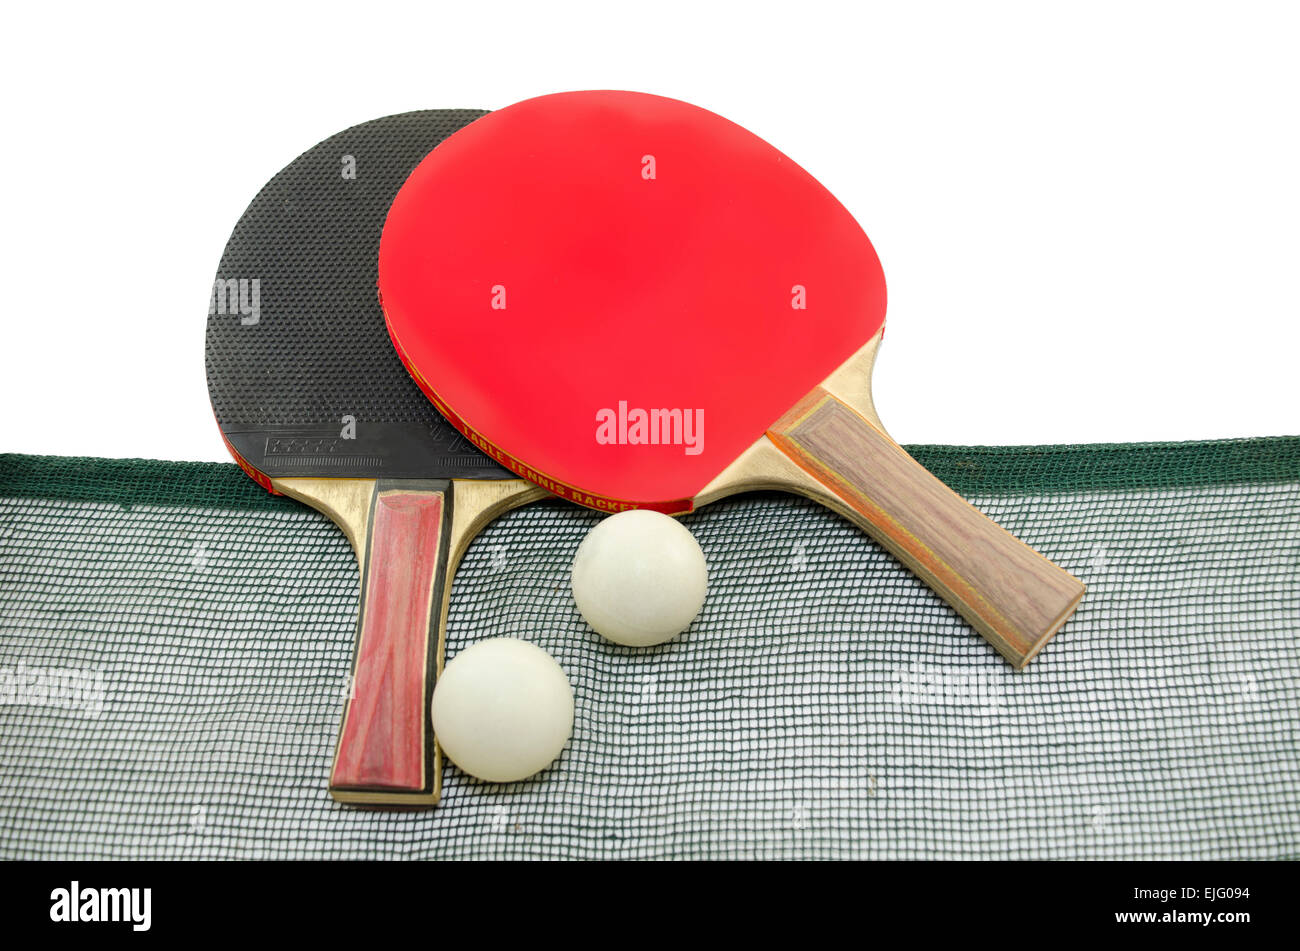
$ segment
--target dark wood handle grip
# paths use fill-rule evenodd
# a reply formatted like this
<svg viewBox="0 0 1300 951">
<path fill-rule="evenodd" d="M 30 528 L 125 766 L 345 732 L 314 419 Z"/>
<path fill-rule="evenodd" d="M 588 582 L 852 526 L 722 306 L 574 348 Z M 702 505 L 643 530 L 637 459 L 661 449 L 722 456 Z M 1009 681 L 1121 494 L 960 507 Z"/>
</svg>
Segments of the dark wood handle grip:
<svg viewBox="0 0 1300 951">
<path fill-rule="evenodd" d="M 436 794 L 436 760 L 430 716 L 430 700 L 438 653 L 441 595 L 446 579 L 450 489 L 385 489 L 382 482 L 376 487 L 362 558 L 362 590 L 351 695 L 346 707 L 330 784 L 332 792 L 374 791 L 374 801 L 383 802 L 388 795 Z"/>
<path fill-rule="evenodd" d="M 996 524 L 947 487 L 863 416 L 819 387 L 767 433 L 774 443 L 843 502 L 845 513 L 947 601 L 1017 669 L 1026 665 L 1075 610 L 1085 589 L 1081 582 Z"/>
</svg>

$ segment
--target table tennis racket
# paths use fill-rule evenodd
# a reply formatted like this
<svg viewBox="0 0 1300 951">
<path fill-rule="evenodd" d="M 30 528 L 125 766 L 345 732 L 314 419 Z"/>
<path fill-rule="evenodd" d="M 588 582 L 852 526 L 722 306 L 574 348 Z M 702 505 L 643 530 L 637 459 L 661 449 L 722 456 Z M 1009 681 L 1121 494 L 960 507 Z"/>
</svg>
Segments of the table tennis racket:
<svg viewBox="0 0 1300 951">
<path fill-rule="evenodd" d="M 1079 581 L 992 522 L 918 464 L 887 435 L 871 403 L 870 372 L 884 325 L 886 294 L 882 268 L 870 240 L 847 210 L 809 174 L 766 142 L 714 113 L 677 101 L 634 92 L 590 91 L 542 96 L 498 110 L 450 136 L 424 158 L 397 194 L 384 225 L 377 268 L 381 300 L 391 337 L 405 365 L 437 408 L 492 459 L 559 496 L 606 512 L 641 507 L 677 514 L 741 490 L 784 489 L 816 499 L 858 524 L 947 601 L 1018 669 L 1026 665 L 1074 611 L 1085 589 Z"/>
<path fill-rule="evenodd" d="M 299 157 L 264 186 L 237 223 L 222 256 L 210 303 L 206 340 L 206 368 L 212 405 L 226 445 L 240 466 L 266 489 L 299 499 L 331 517 L 350 539 L 359 561 L 362 582 L 350 695 L 346 702 L 329 787 L 337 801 L 376 805 L 433 805 L 440 794 L 440 757 L 430 722 L 430 694 L 441 665 L 450 581 L 468 543 L 487 521 L 508 509 L 547 494 L 489 461 L 436 413 L 405 372 L 389 342 L 375 290 L 378 238 L 389 204 L 407 175 L 439 140 L 483 114 L 477 110 L 415 112 L 367 122 L 331 137 Z"/>
</svg>

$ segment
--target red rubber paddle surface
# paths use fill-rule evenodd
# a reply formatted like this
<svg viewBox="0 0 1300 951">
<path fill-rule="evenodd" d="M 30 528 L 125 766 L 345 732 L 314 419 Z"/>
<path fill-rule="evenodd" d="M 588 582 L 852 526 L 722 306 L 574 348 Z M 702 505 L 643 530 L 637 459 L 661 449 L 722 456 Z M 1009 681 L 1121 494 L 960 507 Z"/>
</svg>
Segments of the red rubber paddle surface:
<svg viewBox="0 0 1300 951">
<path fill-rule="evenodd" d="M 443 413 L 494 458 L 560 495 L 603 510 L 639 505 L 672 512 L 690 510 L 693 497 L 780 417 L 870 339 L 883 325 L 886 297 L 883 271 L 870 241 L 848 211 L 808 173 L 767 143 L 718 115 L 682 102 L 639 93 L 596 91 L 550 95 L 519 103 L 478 119 L 439 144 L 410 175 L 389 210 L 380 245 L 377 281 L 390 335 L 412 375 Z M 638 425 L 634 410 L 667 410 L 653 427 L 660 442 Z M 694 446 L 671 416 L 673 409 L 692 415 Z"/>
</svg>

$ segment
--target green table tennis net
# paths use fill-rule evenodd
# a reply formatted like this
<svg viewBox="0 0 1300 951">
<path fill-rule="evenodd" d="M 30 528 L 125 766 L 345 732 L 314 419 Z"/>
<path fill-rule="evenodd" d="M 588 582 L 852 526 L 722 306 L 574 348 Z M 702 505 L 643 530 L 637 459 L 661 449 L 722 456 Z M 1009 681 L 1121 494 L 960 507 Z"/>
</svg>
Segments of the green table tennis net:
<svg viewBox="0 0 1300 951">
<path fill-rule="evenodd" d="M 1300 437 L 1192 443 L 1015 448 L 911 447 L 918 459 L 991 516 L 1089 584 L 1081 609 L 1025 673 L 1016 673 L 939 599 L 847 521 L 805 500 L 773 493 L 738 496 L 685 518 L 710 562 L 710 591 L 702 614 L 683 636 L 654 650 L 614 647 L 588 629 L 573 605 L 567 577 L 574 550 L 598 516 L 558 502 L 539 503 L 499 518 L 473 542 L 454 582 L 447 656 L 480 637 L 519 636 L 548 650 L 566 670 L 576 694 L 576 733 L 558 762 L 534 780 L 508 785 L 482 784 L 447 766 L 442 805 L 430 811 L 365 810 L 333 803 L 325 788 L 351 656 L 358 591 L 356 562 L 340 530 L 306 506 L 265 494 L 232 465 L 0 455 L 0 858 L 25 858 L 1294 858 L 1300 855 Z"/>
</svg>

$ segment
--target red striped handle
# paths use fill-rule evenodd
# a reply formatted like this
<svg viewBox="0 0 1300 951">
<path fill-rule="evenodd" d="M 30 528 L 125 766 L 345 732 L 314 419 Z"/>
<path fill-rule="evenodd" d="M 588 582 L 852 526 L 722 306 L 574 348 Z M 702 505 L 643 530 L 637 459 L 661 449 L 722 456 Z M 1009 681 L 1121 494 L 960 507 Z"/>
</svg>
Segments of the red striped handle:
<svg viewBox="0 0 1300 951">
<path fill-rule="evenodd" d="M 331 780 L 331 791 L 354 792 L 362 790 L 401 795 L 436 794 L 436 765 L 430 714 L 430 700 L 438 654 L 441 591 L 445 581 L 451 487 L 442 482 L 415 489 L 411 483 L 380 483 L 376 487 L 362 559 L 362 590 L 351 695 L 346 708 Z"/>
</svg>

